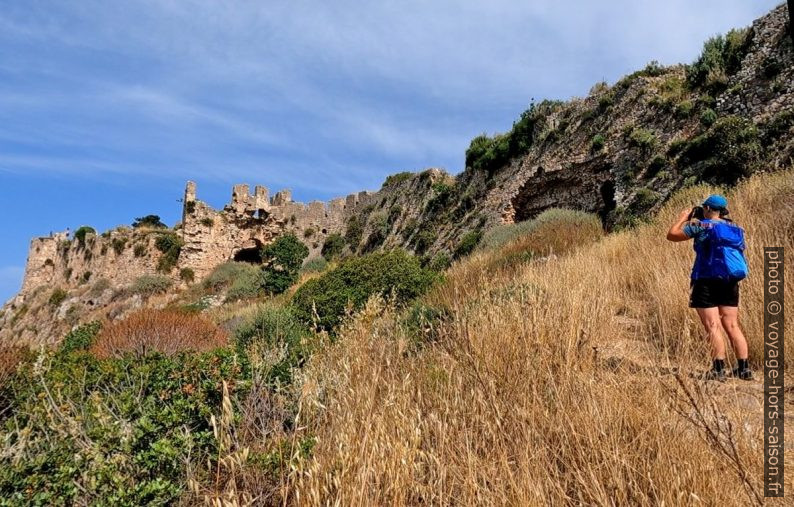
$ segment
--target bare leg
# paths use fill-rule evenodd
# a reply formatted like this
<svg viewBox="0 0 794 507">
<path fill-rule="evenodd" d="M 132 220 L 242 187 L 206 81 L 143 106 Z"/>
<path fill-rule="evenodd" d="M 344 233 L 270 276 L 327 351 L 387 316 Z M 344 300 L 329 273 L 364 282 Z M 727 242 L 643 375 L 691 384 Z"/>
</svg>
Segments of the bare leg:
<svg viewBox="0 0 794 507">
<path fill-rule="evenodd" d="M 748 346 L 744 335 L 738 323 L 738 307 L 720 306 L 719 312 L 722 325 L 732 344 L 737 359 L 748 359 Z"/>
<path fill-rule="evenodd" d="M 708 335 L 708 339 L 711 345 L 712 359 L 725 359 L 725 345 L 720 330 L 720 313 L 717 307 L 709 308 L 697 308 L 696 310 L 705 329 Z"/>
</svg>

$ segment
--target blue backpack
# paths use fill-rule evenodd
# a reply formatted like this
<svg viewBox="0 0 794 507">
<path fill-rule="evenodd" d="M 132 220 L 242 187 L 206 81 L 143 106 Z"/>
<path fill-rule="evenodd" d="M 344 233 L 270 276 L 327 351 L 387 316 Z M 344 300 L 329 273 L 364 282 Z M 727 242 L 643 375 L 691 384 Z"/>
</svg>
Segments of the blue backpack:
<svg viewBox="0 0 794 507">
<path fill-rule="evenodd" d="M 741 280 L 747 277 L 748 269 L 747 264 L 743 253 L 745 248 L 744 230 L 739 226 L 729 222 L 706 220 L 700 221 L 707 235 L 706 239 L 695 244 L 696 259 L 692 275 L 693 279 L 707 278 L 729 280 Z"/>
</svg>

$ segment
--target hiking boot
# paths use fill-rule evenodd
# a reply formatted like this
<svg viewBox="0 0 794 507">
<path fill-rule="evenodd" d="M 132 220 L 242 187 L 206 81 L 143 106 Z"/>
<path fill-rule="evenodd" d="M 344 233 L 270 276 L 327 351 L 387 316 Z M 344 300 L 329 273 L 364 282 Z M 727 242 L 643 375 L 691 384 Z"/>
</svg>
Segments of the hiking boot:
<svg viewBox="0 0 794 507">
<path fill-rule="evenodd" d="M 753 373 L 751 369 L 747 368 L 741 369 L 738 367 L 732 370 L 732 376 L 739 379 L 744 380 L 753 380 Z"/>
<path fill-rule="evenodd" d="M 716 380 L 722 382 L 726 382 L 726 374 L 724 370 L 720 370 L 710 369 L 701 376 L 701 380 Z"/>
</svg>

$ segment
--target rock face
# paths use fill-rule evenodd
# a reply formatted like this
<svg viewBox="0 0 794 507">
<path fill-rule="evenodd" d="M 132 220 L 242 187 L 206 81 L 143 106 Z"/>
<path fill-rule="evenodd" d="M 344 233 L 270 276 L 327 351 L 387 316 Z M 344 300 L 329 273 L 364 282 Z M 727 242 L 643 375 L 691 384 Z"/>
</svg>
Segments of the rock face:
<svg viewBox="0 0 794 507">
<path fill-rule="evenodd" d="M 700 181 L 730 182 L 753 171 L 790 167 L 794 158 L 794 48 L 788 33 L 788 9 L 783 4 L 755 22 L 744 34 L 735 67 L 717 76 L 718 88 L 687 84 L 687 66 L 660 67 L 654 63 L 611 86 L 596 84 L 588 97 L 563 102 L 547 100 L 524 113 L 532 118 L 526 130 L 488 140 L 496 152 L 510 147 L 504 140 L 518 141 L 522 148 L 506 156 L 493 155 L 489 167 L 467 157 L 467 168 L 455 178 L 439 169 L 391 175 L 379 191 L 353 194 L 326 202 L 297 203 L 286 189 L 270 197 L 267 187 L 234 185 L 230 202 L 219 211 L 198 200 L 196 184 L 188 182 L 185 192 L 182 223 L 173 230 L 120 227 L 100 235 L 88 234 L 80 241 L 63 232 L 32 240 L 21 293 L 0 310 L 0 341 L 49 332 L 36 323 L 54 316 L 56 321 L 80 321 L 81 309 L 101 306 L 109 296 L 100 294 L 103 285 L 122 289 L 143 275 L 162 274 L 181 284 L 187 270 L 199 281 L 219 264 L 231 260 L 259 263 L 261 247 L 283 234 L 293 233 L 310 248 L 310 258 L 318 255 L 329 234 L 342 234 L 349 253 L 364 253 L 383 248 L 402 247 L 428 259 L 452 253 L 465 234 L 499 224 L 527 220 L 554 206 L 599 213 L 607 229 L 653 211 L 679 188 Z M 157 241 L 164 234 L 173 235 L 184 243 L 175 262 L 165 263 Z M 68 292 L 65 303 L 45 303 L 54 288 Z M 747 143 L 736 150 L 736 141 Z"/>
</svg>

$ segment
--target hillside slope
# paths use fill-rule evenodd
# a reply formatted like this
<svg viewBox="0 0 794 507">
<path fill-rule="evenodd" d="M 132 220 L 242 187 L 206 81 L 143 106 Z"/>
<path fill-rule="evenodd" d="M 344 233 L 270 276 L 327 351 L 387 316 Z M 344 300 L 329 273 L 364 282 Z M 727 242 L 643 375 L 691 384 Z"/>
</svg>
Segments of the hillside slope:
<svg viewBox="0 0 794 507">
<path fill-rule="evenodd" d="M 169 304 L 224 261 L 258 255 L 257 250 L 280 235 L 293 232 L 317 258 L 325 243 L 342 235 L 346 256 L 399 247 L 421 256 L 425 264 L 444 267 L 451 259 L 469 252 L 485 231 L 499 225 L 531 219 L 549 208 L 569 208 L 598 214 L 608 231 L 631 225 L 659 208 L 676 190 L 702 182 L 729 184 L 758 171 L 771 171 L 790 164 L 794 155 L 794 52 L 788 32 L 788 10 L 783 4 L 748 27 L 707 41 L 697 62 L 665 68 L 653 63 L 611 85 L 596 83 L 588 97 L 566 101 L 543 101 L 525 110 L 508 133 L 474 138 L 467 152 L 465 171 L 454 177 L 438 169 L 391 175 L 377 192 L 362 192 L 326 203 L 295 204 L 286 191 L 269 198 L 263 186 L 251 197 L 246 186 L 235 186 L 231 203 L 218 212 L 196 198 L 196 188 L 188 183 L 182 223 L 167 231 L 122 227 L 98 235 L 92 232 L 81 238 L 59 235 L 33 239 L 22 292 L 0 309 L 0 342 L 53 343 L 74 325 L 96 319 L 118 318 L 142 306 Z M 164 275 L 169 285 L 164 296 L 147 299 L 135 294 L 137 280 Z"/>
</svg>

